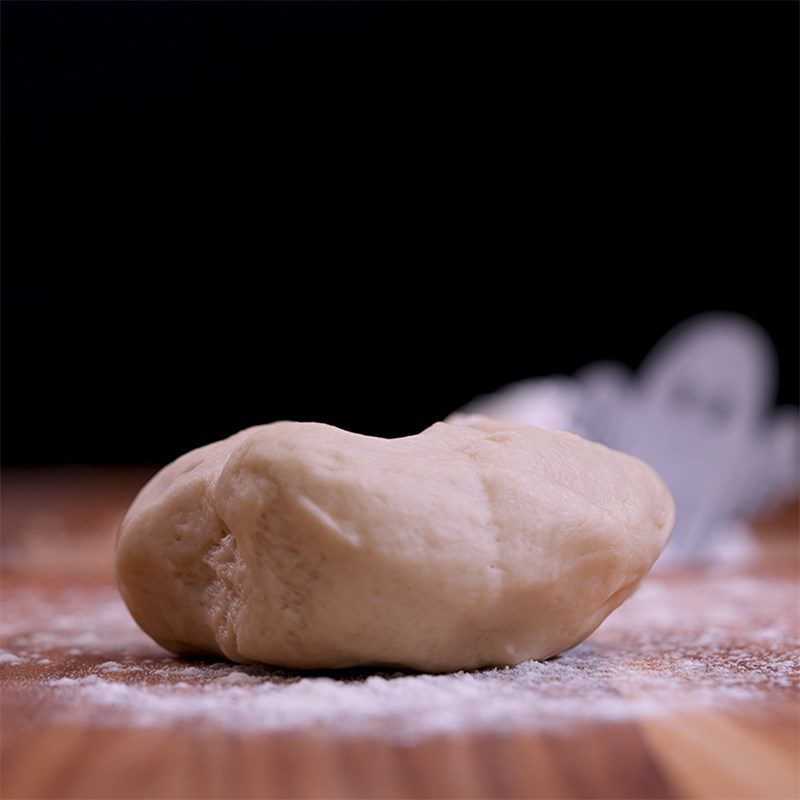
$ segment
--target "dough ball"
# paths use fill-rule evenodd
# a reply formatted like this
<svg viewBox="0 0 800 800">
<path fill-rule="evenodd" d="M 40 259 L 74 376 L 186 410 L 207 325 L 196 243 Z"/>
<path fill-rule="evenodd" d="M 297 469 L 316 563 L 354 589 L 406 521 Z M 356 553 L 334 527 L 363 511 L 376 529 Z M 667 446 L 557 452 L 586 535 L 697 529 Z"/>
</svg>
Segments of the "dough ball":
<svg viewBox="0 0 800 800">
<path fill-rule="evenodd" d="M 672 498 L 654 471 L 641 461 L 570 434 L 467 417 L 458 424 L 438 423 L 415 436 L 390 440 L 359 435 L 322 424 L 283 422 L 248 429 L 226 440 L 192 451 L 160 471 L 139 494 L 123 521 L 117 543 L 117 577 L 122 596 L 139 625 L 160 644 L 177 653 L 208 652 L 242 662 L 263 662 L 288 668 L 330 668 L 370 665 L 449 671 L 547 658 L 579 643 L 633 591 L 661 552 L 675 522 Z"/>
</svg>

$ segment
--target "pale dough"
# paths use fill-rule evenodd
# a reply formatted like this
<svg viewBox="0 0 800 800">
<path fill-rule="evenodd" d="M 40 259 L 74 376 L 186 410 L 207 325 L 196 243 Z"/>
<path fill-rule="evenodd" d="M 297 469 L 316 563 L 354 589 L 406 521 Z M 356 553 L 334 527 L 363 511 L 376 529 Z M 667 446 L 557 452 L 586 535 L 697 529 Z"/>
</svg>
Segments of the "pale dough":
<svg viewBox="0 0 800 800">
<path fill-rule="evenodd" d="M 415 436 L 390 440 L 359 435 L 322 424 L 282 422 L 248 429 L 226 440 L 190 452 L 160 471 L 139 494 L 123 521 L 117 544 L 117 577 L 122 596 L 139 625 L 161 645 L 176 652 L 210 652 L 241 662 L 256 661 L 291 668 L 330 668 L 373 664 L 444 672 L 546 658 L 577 644 L 631 593 L 659 555 L 674 525 L 672 497 L 654 471 L 641 461 L 570 434 L 474 418 L 456 418 L 454 424 L 438 423 Z"/>
</svg>

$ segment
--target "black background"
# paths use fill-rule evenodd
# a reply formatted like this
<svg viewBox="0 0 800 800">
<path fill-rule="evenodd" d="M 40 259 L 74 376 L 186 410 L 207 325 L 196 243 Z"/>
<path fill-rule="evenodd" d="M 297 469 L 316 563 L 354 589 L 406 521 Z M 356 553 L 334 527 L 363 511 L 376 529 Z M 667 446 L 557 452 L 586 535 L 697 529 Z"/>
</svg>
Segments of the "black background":
<svg viewBox="0 0 800 800">
<path fill-rule="evenodd" d="M 700 310 L 727 309 L 750 314 L 767 329 L 781 353 L 781 402 L 797 402 L 798 3 L 452 4 L 2 3 L 3 115 L 3 458 L 5 463 L 160 462 L 247 425 L 283 418 L 325 421 L 367 434 L 398 435 L 416 432 L 481 392 L 529 375 L 571 371 L 596 358 L 616 358 L 634 367 L 670 325 Z"/>
</svg>

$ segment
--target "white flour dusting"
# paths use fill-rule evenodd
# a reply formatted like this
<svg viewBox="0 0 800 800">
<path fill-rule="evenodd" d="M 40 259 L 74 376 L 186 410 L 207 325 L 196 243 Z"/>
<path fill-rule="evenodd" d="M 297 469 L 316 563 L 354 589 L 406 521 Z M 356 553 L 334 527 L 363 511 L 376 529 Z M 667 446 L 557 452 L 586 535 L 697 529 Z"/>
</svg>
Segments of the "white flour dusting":
<svg viewBox="0 0 800 800">
<path fill-rule="evenodd" d="M 0 650 L 0 663 L 18 663 L 22 661 L 20 657 L 13 653 L 5 650 Z"/>
<path fill-rule="evenodd" d="M 4 703 L 48 703 L 50 719 L 106 725 L 162 726 L 187 721 L 246 731 L 278 731 L 321 725 L 345 734 L 366 733 L 401 739 L 462 730 L 548 729 L 588 721 L 627 720 L 699 707 L 739 703 L 759 705 L 769 698 L 797 703 L 800 672 L 796 586 L 792 580 L 707 572 L 690 579 L 651 575 L 641 590 L 584 643 L 560 657 L 546 662 L 527 662 L 517 667 L 447 675 L 355 671 L 309 675 L 272 670 L 263 667 L 181 660 L 169 656 L 138 631 L 113 589 L 72 588 L 47 595 L 23 588 L 9 592 L 4 603 L 4 642 L 10 649 L 0 654 L 7 691 Z M 33 653 L 45 652 L 49 658 L 35 661 Z"/>
</svg>

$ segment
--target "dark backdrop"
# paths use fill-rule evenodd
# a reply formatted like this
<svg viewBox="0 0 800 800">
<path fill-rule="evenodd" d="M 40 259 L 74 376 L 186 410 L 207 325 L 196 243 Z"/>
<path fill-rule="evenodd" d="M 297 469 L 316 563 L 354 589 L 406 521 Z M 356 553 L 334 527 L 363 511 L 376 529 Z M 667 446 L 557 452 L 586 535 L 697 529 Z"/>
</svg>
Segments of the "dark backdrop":
<svg viewBox="0 0 800 800">
<path fill-rule="evenodd" d="M 570 371 L 595 358 L 617 358 L 634 367 L 667 327 L 698 310 L 727 309 L 749 314 L 769 330 L 782 361 L 781 402 L 797 402 L 798 3 L 450 4 L 2 3 L 3 115 L 3 457 L 6 464 L 66 462 L 159 462 L 245 426 L 278 418 L 322 420 L 366 433 L 396 435 L 417 431 L 479 393 L 533 374 Z"/>
</svg>

